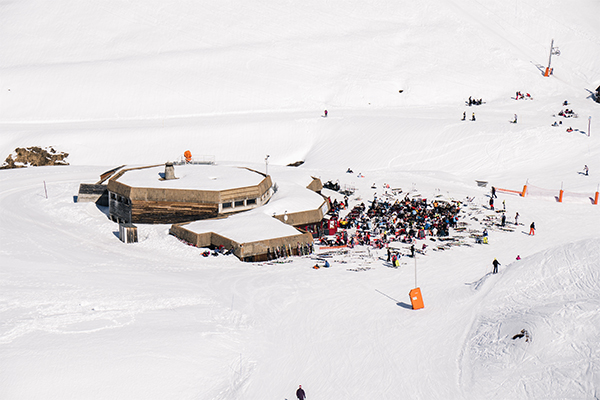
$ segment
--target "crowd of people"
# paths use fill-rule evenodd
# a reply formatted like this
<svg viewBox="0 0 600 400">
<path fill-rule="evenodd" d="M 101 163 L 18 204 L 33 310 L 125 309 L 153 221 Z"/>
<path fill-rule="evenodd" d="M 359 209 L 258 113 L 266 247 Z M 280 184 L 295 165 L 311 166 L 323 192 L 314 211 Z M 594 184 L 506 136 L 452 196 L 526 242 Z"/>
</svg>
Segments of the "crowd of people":
<svg viewBox="0 0 600 400">
<path fill-rule="evenodd" d="M 559 111 L 558 116 L 560 116 L 566 118 L 577 117 L 577 114 L 571 109 L 566 109 Z"/>
<path fill-rule="evenodd" d="M 523 100 L 523 99 L 527 100 L 531 100 L 534 98 L 529 94 L 531 93 L 527 93 L 523 94 L 521 91 L 517 91 L 516 94 L 515 99 L 518 100 Z"/>
<path fill-rule="evenodd" d="M 407 195 L 401 200 L 389 196 L 385 199 L 380 199 L 375 195 L 368 208 L 363 202 L 354 206 L 345 216 L 340 217 L 339 213 L 347 203 L 334 201 L 332 205 L 332 218 L 338 218 L 339 229 L 333 240 L 324 239 L 326 244 L 341 246 L 370 245 L 376 248 L 383 248 L 392 241 L 411 244 L 417 239 L 424 239 L 428 236 L 436 236 L 441 237 L 449 235 L 450 228 L 456 226 L 461 203 L 457 201 L 448 202 L 439 200 L 429 201 L 418 198 L 411 198 Z"/>
<path fill-rule="evenodd" d="M 471 95 L 466 103 L 468 106 L 477 105 L 482 105 L 483 103 L 482 99 L 472 99 Z"/>
</svg>

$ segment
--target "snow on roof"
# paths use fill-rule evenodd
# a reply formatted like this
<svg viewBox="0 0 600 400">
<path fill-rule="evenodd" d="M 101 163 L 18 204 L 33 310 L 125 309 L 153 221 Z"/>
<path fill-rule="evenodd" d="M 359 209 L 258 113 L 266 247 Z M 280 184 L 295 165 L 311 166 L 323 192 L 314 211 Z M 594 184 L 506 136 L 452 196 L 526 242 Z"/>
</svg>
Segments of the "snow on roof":
<svg viewBox="0 0 600 400">
<path fill-rule="evenodd" d="M 269 203 L 259 209 L 266 214 L 271 216 L 275 214 L 280 215 L 286 213 L 292 213 L 319 209 L 325 200 L 322 196 L 300 184 L 277 180 L 278 191 L 272 197 Z"/>
<path fill-rule="evenodd" d="M 253 210 L 244 213 L 236 214 L 224 219 L 202 220 L 193 222 L 184 226 L 184 228 L 196 233 L 200 233 L 213 232 L 240 243 L 245 243 L 291 236 L 301 234 L 297 229 L 261 212 L 258 210 Z"/>
<path fill-rule="evenodd" d="M 171 189 L 208 190 L 224 190 L 258 185 L 265 177 L 261 174 L 239 167 L 212 165 L 174 165 L 175 176 L 179 179 L 165 180 L 160 180 L 164 175 L 165 165 L 160 166 L 126 171 L 122 176 L 118 178 L 119 182 L 132 187 Z"/>
</svg>

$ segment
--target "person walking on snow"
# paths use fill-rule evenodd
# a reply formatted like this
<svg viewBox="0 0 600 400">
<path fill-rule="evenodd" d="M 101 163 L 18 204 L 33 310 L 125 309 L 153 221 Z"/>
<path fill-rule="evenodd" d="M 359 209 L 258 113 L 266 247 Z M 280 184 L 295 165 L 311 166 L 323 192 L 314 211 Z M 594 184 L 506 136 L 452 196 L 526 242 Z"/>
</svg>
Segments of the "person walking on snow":
<svg viewBox="0 0 600 400">
<path fill-rule="evenodd" d="M 299 400 L 304 400 L 306 399 L 306 395 L 300 384 L 299 387 L 296 392 L 296 395 Z"/>
<path fill-rule="evenodd" d="M 535 235 L 535 225 L 533 221 L 530 226 L 530 230 L 529 235 Z"/>
<path fill-rule="evenodd" d="M 492 261 L 493 267 L 493 274 L 499 273 L 498 272 L 498 266 L 501 265 L 496 258 L 495 258 L 493 262 Z"/>
</svg>

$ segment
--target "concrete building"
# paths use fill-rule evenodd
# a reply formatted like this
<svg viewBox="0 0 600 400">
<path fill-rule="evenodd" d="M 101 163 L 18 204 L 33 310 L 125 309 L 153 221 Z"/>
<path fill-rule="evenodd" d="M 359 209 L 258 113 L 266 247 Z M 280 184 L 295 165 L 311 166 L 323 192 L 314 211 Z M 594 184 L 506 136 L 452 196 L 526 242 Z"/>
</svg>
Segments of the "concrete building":
<svg viewBox="0 0 600 400">
<path fill-rule="evenodd" d="M 122 169 L 109 179 L 107 187 L 108 191 L 109 213 L 111 220 L 121 223 L 145 223 L 149 224 L 164 223 L 179 223 L 218 217 L 259 207 L 268 202 L 272 195 L 272 182 L 270 177 L 252 169 L 212 165 L 183 165 L 175 167 L 170 163 L 165 164 Z"/>
</svg>

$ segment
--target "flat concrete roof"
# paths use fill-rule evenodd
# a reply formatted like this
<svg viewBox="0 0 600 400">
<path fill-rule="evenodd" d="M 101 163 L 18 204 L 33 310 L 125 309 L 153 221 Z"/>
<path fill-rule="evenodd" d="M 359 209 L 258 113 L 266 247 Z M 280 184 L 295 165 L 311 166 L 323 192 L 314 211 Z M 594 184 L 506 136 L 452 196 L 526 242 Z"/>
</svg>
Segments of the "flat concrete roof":
<svg viewBox="0 0 600 400">
<path fill-rule="evenodd" d="M 130 187 L 149 188 L 172 189 L 201 190 L 218 191 L 253 186 L 258 185 L 265 177 L 258 173 L 242 168 L 230 166 L 208 165 L 174 165 L 175 176 L 179 179 L 167 180 L 160 180 L 164 175 L 165 165 L 160 166 L 140 169 L 129 170 L 117 179 L 117 181 Z"/>
<path fill-rule="evenodd" d="M 302 234 L 297 229 L 263 213 L 260 209 L 256 209 L 227 217 L 222 219 L 206 220 L 197 221 L 181 226 L 184 228 L 197 234 L 212 232 L 220 235 L 239 243 L 247 243 L 284 237 Z"/>
<path fill-rule="evenodd" d="M 285 212 L 290 213 L 302 212 L 312 210 L 318 210 L 325 200 L 321 195 L 309 189 L 304 185 L 282 181 L 277 181 L 278 191 L 274 194 L 269 203 L 260 207 L 260 210 L 267 215 L 283 215 Z"/>
</svg>

